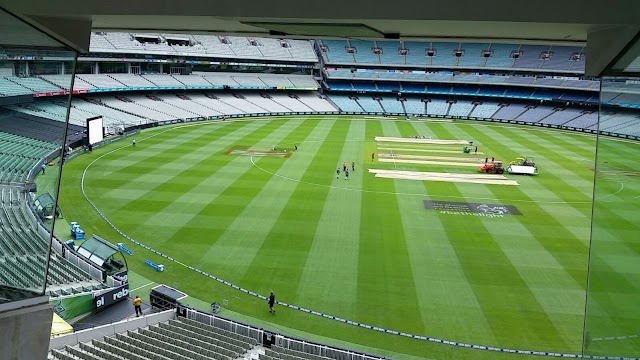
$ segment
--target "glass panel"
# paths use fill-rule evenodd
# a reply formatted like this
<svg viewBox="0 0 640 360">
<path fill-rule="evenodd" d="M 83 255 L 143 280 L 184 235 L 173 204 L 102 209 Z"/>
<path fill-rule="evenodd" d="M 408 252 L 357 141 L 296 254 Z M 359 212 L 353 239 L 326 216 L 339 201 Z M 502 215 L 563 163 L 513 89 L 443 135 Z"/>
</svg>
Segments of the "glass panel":
<svg viewBox="0 0 640 360">
<path fill-rule="evenodd" d="M 640 143 L 636 140 L 640 132 L 640 93 L 637 79 L 606 78 L 602 81 L 598 147 L 596 167 L 589 279 L 585 325 L 584 354 L 594 356 L 637 357 L 640 353 L 640 248 L 640 151 Z"/>
<path fill-rule="evenodd" d="M 72 292 L 70 283 L 79 281 L 76 268 L 64 259 L 61 252 L 62 246 L 57 246 L 58 251 L 51 251 L 51 231 L 54 219 L 61 215 L 55 207 L 61 150 L 65 147 L 65 132 L 75 53 L 58 42 L 11 15 L 0 10 L 0 303 L 41 295 L 46 292 L 55 291 L 59 294 Z M 83 127 L 75 126 L 72 130 L 79 133 L 75 138 L 82 137 Z M 52 267 L 46 275 L 48 263 Z"/>
</svg>

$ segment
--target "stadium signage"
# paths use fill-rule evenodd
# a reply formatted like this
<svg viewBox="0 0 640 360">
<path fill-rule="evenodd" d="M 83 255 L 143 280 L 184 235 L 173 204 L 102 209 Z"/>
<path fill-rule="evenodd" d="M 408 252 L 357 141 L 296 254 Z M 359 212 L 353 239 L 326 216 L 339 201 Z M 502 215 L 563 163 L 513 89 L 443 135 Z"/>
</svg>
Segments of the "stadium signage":
<svg viewBox="0 0 640 360">
<path fill-rule="evenodd" d="M 114 304 L 118 302 L 127 298 L 129 294 L 129 288 L 128 284 L 126 284 L 121 286 L 103 294 L 99 295 L 94 298 L 95 309 L 100 309 Z"/>
<path fill-rule="evenodd" d="M 439 201 L 424 200 L 424 205 L 425 209 L 434 210 L 438 211 L 440 214 L 453 215 L 473 216 L 495 218 L 501 218 L 507 215 L 523 215 L 515 206 L 509 205 L 478 203 L 457 202 Z"/>
<path fill-rule="evenodd" d="M 124 271 L 121 271 L 112 275 L 116 280 L 127 282 L 128 280 L 128 271 L 126 270 L 122 270 Z"/>
</svg>

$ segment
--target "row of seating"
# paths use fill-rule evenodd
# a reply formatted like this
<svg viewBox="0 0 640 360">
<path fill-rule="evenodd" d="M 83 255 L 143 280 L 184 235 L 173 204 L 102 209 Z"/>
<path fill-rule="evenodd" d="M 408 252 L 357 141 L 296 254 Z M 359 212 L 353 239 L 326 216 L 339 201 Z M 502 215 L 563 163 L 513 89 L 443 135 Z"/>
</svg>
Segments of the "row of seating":
<svg viewBox="0 0 640 360">
<path fill-rule="evenodd" d="M 505 84 L 503 85 L 515 84 L 528 85 L 536 87 L 551 87 L 566 88 L 599 90 L 600 82 L 595 80 L 569 79 L 545 77 L 505 75 L 485 74 L 481 75 L 473 74 L 463 74 L 437 73 L 387 71 L 383 70 L 351 71 L 351 69 L 342 69 L 326 68 L 324 71 L 329 79 L 347 79 L 397 81 L 420 81 L 444 83 L 485 84 Z"/>
<path fill-rule="evenodd" d="M 253 113 L 315 111 L 336 111 L 334 106 L 316 93 L 246 92 L 236 94 L 227 92 L 166 92 L 152 95 L 145 93 L 119 93 L 79 96 L 72 102 L 71 123 L 83 126 L 89 116 L 103 115 L 106 127 L 127 126 L 174 119 Z M 354 112 L 389 112 L 447 116 L 491 118 L 537 122 L 568 126 L 582 125 L 578 127 L 590 128 L 598 121 L 588 112 L 583 112 L 579 106 L 574 108 L 562 106 L 547 106 L 527 107 L 527 103 L 501 100 L 504 103 L 514 103 L 509 106 L 500 106 L 498 101 L 487 100 L 474 104 L 469 100 L 459 100 L 451 104 L 435 95 L 430 103 L 423 103 L 421 97 L 414 95 L 405 95 L 406 102 L 401 103 L 393 96 L 379 94 L 363 96 L 353 99 L 348 95 L 335 93 L 331 97 L 332 102 L 343 111 Z M 6 107 L 12 110 L 63 121 L 64 104 L 49 100 L 31 102 L 26 105 L 15 105 Z M 513 89 L 507 94 L 493 94 L 497 96 L 539 96 L 538 92 L 530 89 Z M 430 90 L 445 93 L 453 89 L 449 87 L 427 85 Z M 634 132 L 635 127 L 618 127 L 612 130 Z M 543 94 L 563 99 L 564 93 L 551 94 L 543 91 Z M 410 87 L 407 83 L 402 87 Z"/>
<path fill-rule="evenodd" d="M 138 87 L 149 88 L 173 87 L 178 88 L 196 87 L 201 88 L 227 86 L 231 88 L 317 88 L 319 84 L 309 75 L 291 75 L 247 73 L 195 73 L 190 75 L 151 74 L 147 75 L 121 74 L 78 74 L 74 83 L 74 89 L 83 90 Z M 326 68 L 325 73 L 329 81 L 329 87 L 347 87 L 353 89 L 363 85 L 330 79 L 350 80 L 417 81 L 441 84 L 445 83 L 487 85 L 526 85 L 534 87 L 599 90 L 599 82 L 593 80 L 545 78 L 529 76 L 451 74 L 384 71 L 352 71 L 348 69 L 338 69 Z M 10 77 L 0 78 L 0 96 L 26 95 L 34 93 L 68 90 L 71 84 L 70 75 L 44 75 L 40 77 L 26 78 Z M 364 85 L 375 90 L 382 86 L 390 86 L 396 88 L 425 85 L 420 83 L 371 84 L 365 83 Z M 640 91 L 635 88 L 624 88 L 626 92 L 635 91 L 629 95 L 630 99 L 620 98 L 617 102 L 631 102 L 640 103 Z M 30 87 L 19 85 L 18 80 L 33 82 Z M 615 92 L 613 97 L 620 95 L 619 91 Z"/>
<path fill-rule="evenodd" d="M 554 71 L 577 73 L 584 73 L 585 49 L 581 47 L 546 45 L 500 44 L 484 43 L 436 42 L 382 41 L 347 40 L 318 40 L 323 56 L 328 64 L 351 64 L 396 65 L 425 66 L 448 68 L 479 68 L 537 70 Z"/>
<path fill-rule="evenodd" d="M 195 92 L 166 92 L 153 95 L 142 93 L 115 93 L 77 96 L 73 101 L 70 117 L 71 124 L 85 126 L 87 118 L 100 115 L 103 119 L 106 127 L 128 126 L 180 118 L 189 118 L 251 113 L 282 112 L 311 112 L 336 110 L 330 103 L 316 93 L 307 92 L 301 93 L 288 93 L 284 92 L 270 93 L 244 92 L 240 95 L 227 92 L 209 92 L 205 93 Z M 44 100 L 26 104 L 6 106 L 10 110 L 60 121 L 65 121 L 66 113 L 62 114 L 63 104 L 53 100 Z"/>
<path fill-rule="evenodd" d="M 236 58 L 248 59 L 314 62 L 318 60 L 311 41 L 303 40 L 260 38 L 252 38 L 233 36 L 221 37 L 210 35 L 162 34 L 141 34 L 127 33 L 95 32 L 91 34 L 90 47 L 90 52 L 105 53 L 151 53 L 171 55 L 187 55 L 203 57 Z"/>
<path fill-rule="evenodd" d="M 50 350 L 48 360 L 84 359 L 91 360 L 101 359 L 108 360 L 124 359 L 133 360 L 145 359 L 162 360 L 213 359 L 217 360 L 248 359 L 274 360 L 278 359 L 289 360 L 306 360 L 359 359 L 378 360 L 382 358 L 371 355 L 359 354 L 327 346 L 317 347 L 307 342 L 302 349 L 293 350 L 275 344 L 265 349 L 256 339 L 228 330 L 197 321 L 180 317 L 161 323 L 103 337 L 102 332 L 96 332 L 97 337 L 74 345 L 65 345 L 64 348 Z M 93 334 L 84 334 L 85 339 Z M 228 322 L 222 322 L 221 326 L 225 326 Z M 290 344 L 296 346 L 302 344 Z"/>
<path fill-rule="evenodd" d="M 331 90 L 338 91 L 382 92 L 420 93 L 455 94 L 487 96 L 545 100 L 558 99 L 574 102 L 588 102 L 595 103 L 600 101 L 600 95 L 594 91 L 582 91 L 564 88 L 528 87 L 515 87 L 488 85 L 453 83 L 381 83 L 359 82 L 351 82 L 340 80 L 331 80 L 326 83 Z"/>
<path fill-rule="evenodd" d="M 175 87 L 179 88 L 192 87 L 212 88 L 223 86 L 228 86 L 232 88 L 271 88 L 280 87 L 293 88 L 297 87 L 306 88 L 315 88 L 319 87 L 312 76 L 306 75 L 252 73 L 196 73 L 188 75 L 151 74 L 144 75 L 126 74 L 78 74 L 73 85 L 75 90 L 84 90 L 135 87 L 153 88 L 158 87 Z M 58 92 L 71 89 L 71 75 L 43 75 L 32 77 L 0 77 L 0 96 L 28 95 L 33 93 Z"/>
<path fill-rule="evenodd" d="M 203 360 L 207 359 L 224 360 L 236 359 L 244 355 L 258 344 L 256 340 L 248 337 L 188 319 L 180 318 L 180 320 L 170 320 L 159 324 L 127 331 L 126 334 L 117 334 L 72 346 L 67 345 L 64 349 L 50 350 L 49 359 L 129 359 L 188 360 L 192 359 Z"/>
<path fill-rule="evenodd" d="M 484 101 L 457 99 L 453 101 L 435 96 L 424 102 L 422 97 L 403 95 L 404 102 L 398 101 L 397 97 L 373 95 L 354 95 L 332 94 L 329 98 L 340 110 L 350 112 L 382 112 L 389 112 L 437 116 L 453 116 L 457 117 L 524 121 L 528 123 L 537 123 L 557 125 L 595 130 L 598 122 L 598 108 L 554 105 L 550 103 L 538 104 L 514 101 Z M 610 110 L 602 110 L 603 120 L 600 124 L 600 130 L 630 135 L 640 135 L 640 115 L 633 112 L 620 109 L 614 112 Z M 386 109 L 400 110 L 403 106 L 405 111 L 390 111 Z"/>
</svg>

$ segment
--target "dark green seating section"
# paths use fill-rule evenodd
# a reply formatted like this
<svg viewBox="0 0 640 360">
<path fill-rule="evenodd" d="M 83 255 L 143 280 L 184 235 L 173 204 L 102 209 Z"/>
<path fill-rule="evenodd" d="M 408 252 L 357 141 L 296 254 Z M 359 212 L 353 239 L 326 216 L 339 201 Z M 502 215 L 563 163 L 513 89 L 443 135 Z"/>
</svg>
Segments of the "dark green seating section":
<svg viewBox="0 0 640 360">
<path fill-rule="evenodd" d="M 210 360 L 229 360 L 241 358 L 258 344 L 256 340 L 248 337 L 191 320 L 181 318 L 177 320 L 172 320 L 121 334 L 93 340 L 73 346 L 67 345 L 64 350 L 51 350 L 49 358 L 62 360 L 73 359 L 101 359 L 112 360 L 121 359 L 140 360 L 144 359 L 159 360 Z"/>
<path fill-rule="evenodd" d="M 39 166 L 43 158 L 59 146 L 54 144 L 4 132 L 0 132 L 0 183 L 9 183 L 16 182 L 23 183 L 26 179 L 29 172 L 32 168 Z"/>
<path fill-rule="evenodd" d="M 5 187 L 0 189 L 0 284 L 24 289 L 41 290 L 47 262 L 47 256 L 49 249 L 49 240 L 37 231 L 37 226 L 33 217 L 29 216 L 24 194 L 15 189 Z M 91 278 L 88 274 L 54 252 L 50 254 L 49 269 L 46 282 L 47 293 L 53 297 L 65 295 L 70 295 L 105 288 L 104 285 Z"/>
</svg>

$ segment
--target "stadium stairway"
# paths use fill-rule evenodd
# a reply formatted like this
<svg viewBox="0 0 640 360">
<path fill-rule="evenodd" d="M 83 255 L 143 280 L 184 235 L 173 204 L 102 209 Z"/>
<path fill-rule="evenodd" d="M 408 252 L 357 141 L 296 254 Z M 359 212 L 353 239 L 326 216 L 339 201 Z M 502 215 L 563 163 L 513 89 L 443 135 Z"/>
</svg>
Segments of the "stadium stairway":
<svg viewBox="0 0 640 360">
<path fill-rule="evenodd" d="M 119 80 L 115 77 L 111 75 L 106 75 L 114 81 L 118 83 L 122 84 L 122 87 L 129 87 L 131 86 Z"/>
<path fill-rule="evenodd" d="M 204 98 L 201 96 L 198 96 L 202 100 L 198 101 L 198 97 L 193 96 L 192 101 L 196 101 L 204 106 L 216 111 L 220 112 L 220 114 L 243 114 L 246 112 L 239 108 L 229 104 L 225 102 L 219 97 L 211 93 L 203 93 Z M 215 102 L 218 105 L 222 105 L 222 107 L 212 107 Z M 205 99 L 209 99 L 214 100 L 214 103 Z"/>
<path fill-rule="evenodd" d="M 297 106 L 298 101 L 292 98 L 287 94 L 287 96 L 278 96 L 274 97 L 270 95 L 266 94 L 262 94 L 262 96 L 266 98 L 266 95 L 272 101 L 281 106 L 292 112 L 297 111 L 309 111 L 309 109 L 308 108 L 299 110 Z"/>
<path fill-rule="evenodd" d="M 233 93 L 232 96 L 223 97 L 219 97 L 220 101 L 228 105 L 236 108 L 242 112 L 240 113 L 249 113 L 251 112 L 266 113 L 270 112 L 262 106 L 256 104 L 249 101 L 241 94 Z M 259 110 L 256 111 L 251 111 L 252 108 Z"/>
<path fill-rule="evenodd" d="M 103 106 L 109 108 L 113 110 L 122 112 L 132 116 L 139 117 L 140 119 L 149 120 L 148 118 L 143 117 L 140 115 L 127 110 L 118 108 L 105 103 L 99 99 L 85 98 L 81 98 L 85 101 L 97 106 Z"/>
<path fill-rule="evenodd" d="M 291 98 L 296 100 L 302 106 L 310 110 L 304 110 L 306 111 L 310 111 L 312 112 L 317 111 L 311 107 L 311 104 L 307 104 L 296 94 L 289 94 L 289 95 Z"/>
<path fill-rule="evenodd" d="M 164 115 L 170 118 L 185 118 L 184 113 L 178 112 L 174 112 L 164 106 L 164 105 L 160 99 L 156 97 L 149 97 L 149 95 L 143 96 L 145 97 L 137 96 L 133 99 L 129 98 L 127 99 L 140 107 L 148 110 L 152 112 L 156 112 Z M 193 116 L 197 116 L 197 114 L 193 114 Z M 154 103 L 157 101 L 159 103 Z"/>
<path fill-rule="evenodd" d="M 447 116 L 449 116 L 449 114 L 453 105 L 453 102 L 448 102 L 447 106 L 446 115 Z"/>
<path fill-rule="evenodd" d="M 224 113 L 219 109 L 214 108 L 211 103 L 213 101 L 219 102 L 219 98 L 212 94 L 190 94 L 189 96 L 185 95 L 178 95 L 180 98 L 185 97 L 189 101 L 189 105 L 193 105 L 193 106 L 202 108 L 203 109 L 207 109 L 207 113 L 210 113 L 216 115 L 221 115 Z M 211 100 L 205 100 L 209 98 Z"/>
<path fill-rule="evenodd" d="M 569 123 L 577 120 L 587 115 L 591 114 L 591 112 L 587 111 L 582 111 L 579 115 L 571 119 L 560 124 L 562 126 L 564 126 Z"/>
<path fill-rule="evenodd" d="M 360 105 L 359 98 L 357 97 L 353 97 L 352 99 L 362 111 L 362 112 L 366 112 L 361 104 Z"/>
<path fill-rule="evenodd" d="M 528 110 L 530 110 L 526 107 L 523 107 L 521 111 L 515 114 L 515 116 L 513 116 L 513 119 L 517 119 L 518 118 Z M 506 105 L 502 107 L 514 106 L 517 106 L 517 104 L 504 104 Z M 500 112 L 500 110 L 498 110 L 494 115 L 494 116 Z"/>
<path fill-rule="evenodd" d="M 64 90 L 60 85 L 48 79 L 41 76 L 37 77 L 39 78 L 43 81 L 44 81 L 53 86 L 60 88 L 62 90 Z M 69 76 L 69 80 L 70 80 L 71 76 Z"/>
<path fill-rule="evenodd" d="M 192 114 L 188 117 L 201 116 L 205 116 L 208 114 L 201 114 L 191 109 L 186 108 L 182 106 L 179 106 L 175 103 L 166 101 L 164 98 L 155 96 L 152 100 L 158 101 L 163 103 L 161 104 L 164 106 L 170 106 L 174 108 L 178 109 L 178 111 L 183 113 L 186 114 Z M 158 109 L 155 110 L 158 111 Z"/>
<path fill-rule="evenodd" d="M 378 103 L 383 112 L 387 113 L 388 112 L 385 108 L 381 100 L 381 98 L 377 97 L 375 97 L 374 100 L 375 101 Z"/>
</svg>

